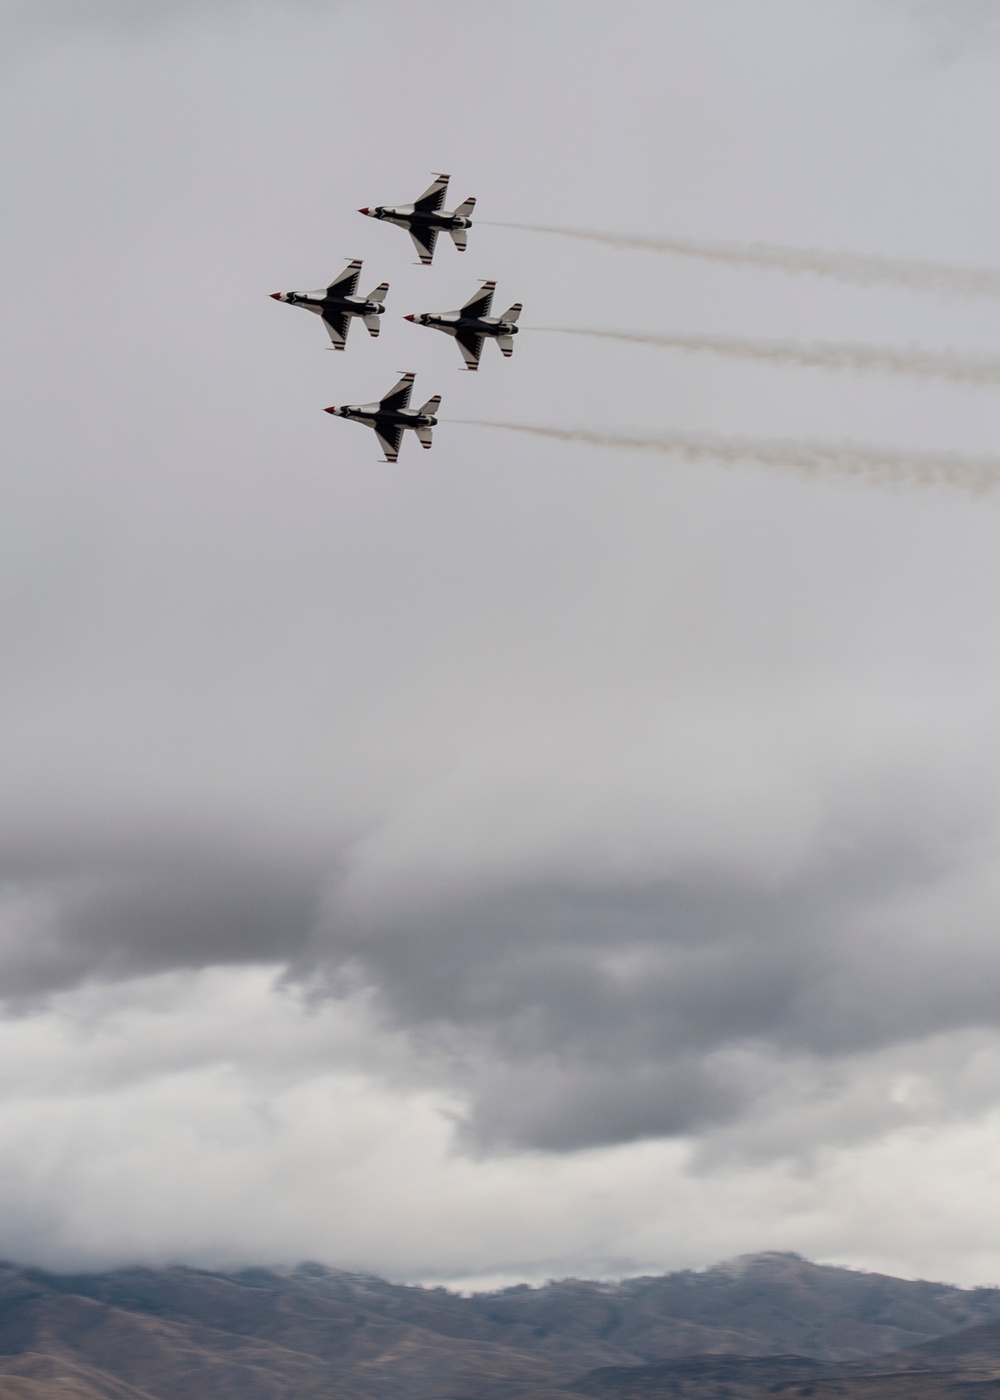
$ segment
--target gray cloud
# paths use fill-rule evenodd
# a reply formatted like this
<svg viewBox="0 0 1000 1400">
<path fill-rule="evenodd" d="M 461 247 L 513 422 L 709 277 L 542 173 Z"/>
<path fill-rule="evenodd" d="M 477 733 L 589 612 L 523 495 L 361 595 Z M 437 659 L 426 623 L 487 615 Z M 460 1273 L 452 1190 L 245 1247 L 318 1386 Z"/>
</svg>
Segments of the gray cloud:
<svg viewBox="0 0 1000 1400">
<path fill-rule="evenodd" d="M 42 32 L 46 30 L 60 30 L 71 33 L 93 29 L 118 28 L 128 31 L 140 31 L 146 27 L 175 22 L 187 18 L 208 18 L 214 15 L 248 15 L 286 10 L 318 8 L 329 9 L 337 0 L 0 0 L 0 22 L 14 32 Z"/>
<path fill-rule="evenodd" d="M 323 12 L 337 4 L 337 0 L 36 0 L 0 0 L 0 34 L 3 40 L 2 72 L 10 72 L 18 62 L 50 50 L 72 53 L 77 44 L 90 40 L 139 40 L 193 26 L 203 30 L 222 25 L 230 31 L 244 31 L 257 21 Z"/>
<path fill-rule="evenodd" d="M 905 898 L 919 897 L 940 879 L 932 841 L 901 846 L 892 831 L 811 861 L 777 884 L 711 865 L 623 889 L 593 884 L 483 891 L 457 905 L 438 904 L 354 931 L 331 926 L 327 957 L 345 960 L 374 992 L 392 1025 L 405 1028 L 424 1049 L 451 1056 L 455 1074 L 473 1103 L 467 1129 L 479 1143 L 565 1150 L 644 1137 L 683 1134 L 744 1116 L 773 1084 L 755 1079 L 730 1052 L 747 1048 L 793 1062 L 804 1057 L 830 1061 L 969 1026 L 998 1024 L 996 976 L 988 949 L 964 959 L 957 949 L 902 953 L 891 932 L 873 930 L 881 915 Z"/>
<path fill-rule="evenodd" d="M 944 59 L 953 61 L 985 41 L 992 43 L 1000 36 L 1000 15 L 995 0 L 892 0 L 893 4 L 928 31 L 932 35 L 938 54 Z"/>
<path fill-rule="evenodd" d="M 2 991 L 14 1004 L 88 980 L 115 980 L 153 971 L 267 963 L 322 997 L 366 991 L 386 1027 L 410 1039 L 414 1073 L 450 1083 L 470 1104 L 463 1129 L 470 1144 L 563 1151 L 646 1137 L 681 1135 L 744 1117 L 774 1082 L 748 1073 L 737 1052 L 830 1061 L 999 1020 L 992 952 L 977 947 L 975 923 L 948 948 L 899 946 L 897 907 L 927 898 L 954 873 L 975 825 L 942 864 L 942 831 L 929 822 L 904 839 L 898 826 L 823 831 L 782 878 L 765 877 L 722 858 L 687 861 L 671 876 L 529 878 L 513 870 L 504 878 L 463 882 L 464 890 L 385 897 L 347 845 L 338 855 L 266 832 L 223 835 L 222 828 L 87 832 L 21 825 L 4 843 Z"/>
<path fill-rule="evenodd" d="M 474 1106 L 470 1117 L 462 1123 L 462 1141 L 474 1151 L 524 1148 L 563 1152 L 647 1139 L 690 1135 L 738 1118 L 748 1099 L 724 1072 L 689 1055 L 635 1062 L 611 1059 L 577 1061 L 563 1054 L 521 1065 L 498 1056 L 496 1070 L 485 1068 L 472 1086 Z"/>
<path fill-rule="evenodd" d="M 283 963 L 307 948 L 327 868 L 312 852 L 282 851 L 280 839 L 252 841 L 235 831 L 227 839 L 186 826 L 175 830 L 24 830 L 5 834 L 0 855 L 3 897 L 0 901 L 0 996 L 17 1003 L 92 979 L 117 980 L 155 971 L 229 964 Z"/>
</svg>

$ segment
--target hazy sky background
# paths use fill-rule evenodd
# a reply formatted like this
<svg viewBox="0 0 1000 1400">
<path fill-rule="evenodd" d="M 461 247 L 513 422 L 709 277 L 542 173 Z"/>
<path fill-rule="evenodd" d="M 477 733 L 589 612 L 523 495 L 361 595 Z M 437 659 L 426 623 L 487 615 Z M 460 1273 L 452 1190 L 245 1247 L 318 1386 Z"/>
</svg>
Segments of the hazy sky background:
<svg viewBox="0 0 1000 1400">
<path fill-rule="evenodd" d="M 464 257 L 443 239 L 432 269 L 417 268 L 407 236 L 354 210 L 414 198 L 440 169 L 485 220 L 847 251 L 1000 268 L 1000 5 L 991 0 L 490 0 L 285 0 L 10 0 L 0 3 L 4 421 L 0 545 L 4 685 L 0 694 L 0 1255 L 53 1265 L 299 1260 L 458 1283 L 674 1269 L 761 1248 L 965 1282 L 1000 1281 L 1000 494 L 882 486 L 558 443 L 460 424 L 475 418 L 622 433 L 705 432 L 997 455 L 1000 389 L 873 373 L 823 372 L 535 332 L 545 325 L 1000 352 L 1000 301 L 728 266 L 476 224 Z M 511 362 L 486 345 L 479 375 L 461 374 L 456 347 L 401 317 L 460 305 L 484 277 L 526 308 Z M 380 396 L 403 369 L 417 370 L 416 401 L 444 395 L 434 449 L 382 466 L 373 435 L 320 409 Z M 320 326 L 267 296 L 323 284 L 362 256 L 361 290 L 390 281 L 383 335 L 332 355 Z"/>
</svg>

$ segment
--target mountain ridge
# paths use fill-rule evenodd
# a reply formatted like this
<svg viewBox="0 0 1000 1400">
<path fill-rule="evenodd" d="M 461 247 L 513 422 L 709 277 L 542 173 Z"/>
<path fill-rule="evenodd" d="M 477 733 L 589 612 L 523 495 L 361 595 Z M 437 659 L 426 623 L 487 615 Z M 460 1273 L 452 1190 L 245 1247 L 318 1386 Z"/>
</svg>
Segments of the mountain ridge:
<svg viewBox="0 0 1000 1400">
<path fill-rule="evenodd" d="M 307 1262 L 291 1269 L 248 1268 L 230 1273 L 177 1266 L 66 1274 L 0 1264 L 0 1400 L 201 1400 L 207 1390 L 222 1400 L 555 1400 L 694 1400 L 745 1400 L 770 1390 L 791 1400 L 805 1389 L 824 1400 L 854 1392 L 863 1400 L 874 1374 L 890 1374 L 902 1400 L 931 1375 L 965 1375 L 965 1387 L 1000 1379 L 1000 1288 L 969 1289 L 813 1264 L 795 1255 L 769 1253 L 744 1257 L 706 1270 L 642 1276 L 616 1282 L 564 1279 L 533 1287 L 521 1285 L 465 1297 L 443 1288 L 400 1284 Z"/>
</svg>

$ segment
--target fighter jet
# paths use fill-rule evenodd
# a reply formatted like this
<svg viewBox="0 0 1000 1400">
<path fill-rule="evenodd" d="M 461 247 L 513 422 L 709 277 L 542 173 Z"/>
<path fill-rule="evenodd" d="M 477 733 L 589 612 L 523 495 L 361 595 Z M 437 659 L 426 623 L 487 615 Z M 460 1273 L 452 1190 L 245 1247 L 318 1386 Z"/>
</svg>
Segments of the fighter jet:
<svg viewBox="0 0 1000 1400">
<path fill-rule="evenodd" d="M 476 372 L 486 336 L 495 339 L 504 357 L 510 357 L 513 352 L 513 336 L 519 332 L 516 323 L 522 309 L 522 303 L 515 303 L 500 317 L 490 317 L 490 312 L 496 283 L 488 280 L 459 310 L 443 313 L 424 313 L 408 315 L 404 318 L 413 323 L 437 329 L 455 338 L 468 370 Z"/>
<path fill-rule="evenodd" d="M 344 350 L 352 317 L 360 317 L 373 338 L 379 335 L 379 318 L 384 312 L 383 300 L 390 284 L 382 283 L 364 298 L 355 295 L 362 264 L 362 260 L 353 260 L 342 274 L 325 289 L 309 292 L 272 293 L 271 297 L 285 303 L 298 306 L 320 315 L 336 350 Z"/>
<path fill-rule="evenodd" d="M 423 266 L 431 264 L 438 235 L 441 230 L 448 230 L 459 252 L 466 249 L 467 231 L 472 222 L 471 217 L 476 201 L 472 196 L 450 213 L 442 208 L 450 176 L 438 174 L 431 186 L 413 203 L 394 207 L 382 206 L 360 208 L 359 212 L 364 215 L 396 224 L 408 230 Z"/>
<path fill-rule="evenodd" d="M 419 410 L 408 407 L 415 374 L 408 371 L 381 401 L 361 405 L 333 406 L 324 409 L 327 413 L 355 420 L 374 429 L 388 463 L 396 463 L 404 431 L 412 428 L 425 450 L 432 446 L 432 429 L 437 423 L 436 413 L 441 401 L 440 396 L 433 396 Z"/>
</svg>

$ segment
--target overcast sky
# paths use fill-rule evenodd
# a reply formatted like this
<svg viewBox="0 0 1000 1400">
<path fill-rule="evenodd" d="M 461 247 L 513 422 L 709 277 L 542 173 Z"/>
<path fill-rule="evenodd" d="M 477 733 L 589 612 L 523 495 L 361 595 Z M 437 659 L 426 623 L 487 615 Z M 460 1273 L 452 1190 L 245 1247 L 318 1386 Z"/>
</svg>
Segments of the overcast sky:
<svg viewBox="0 0 1000 1400">
<path fill-rule="evenodd" d="M 968 1283 L 1000 1280 L 1000 494 L 809 476 L 748 461 L 727 466 L 472 427 L 470 418 L 640 437 L 689 432 L 987 456 L 1000 452 L 1000 388 L 871 371 L 807 368 L 535 331 L 567 327 L 1000 354 L 1000 299 L 687 258 L 501 227 L 517 223 L 1000 268 L 1000 5 L 993 0 L 394 0 L 0 0 L 3 176 L 0 794 L 0 1255 L 62 1267 L 137 1261 L 326 1263 L 454 1284 L 668 1270 L 762 1248 Z M 465 256 L 442 239 L 432 269 L 420 268 L 404 232 L 360 218 L 358 206 L 412 200 L 440 169 L 479 204 Z M 390 282 L 383 334 L 329 354 L 321 326 L 267 294 L 325 285 L 352 256 L 365 259 L 360 290 Z M 479 375 L 461 374 L 456 346 L 401 317 L 460 305 L 484 277 L 526 308 L 512 360 L 486 345 Z M 414 402 L 444 396 L 432 453 L 406 440 L 397 467 L 382 465 L 373 435 L 320 410 L 377 397 L 406 369 L 418 371 Z"/>
</svg>

